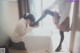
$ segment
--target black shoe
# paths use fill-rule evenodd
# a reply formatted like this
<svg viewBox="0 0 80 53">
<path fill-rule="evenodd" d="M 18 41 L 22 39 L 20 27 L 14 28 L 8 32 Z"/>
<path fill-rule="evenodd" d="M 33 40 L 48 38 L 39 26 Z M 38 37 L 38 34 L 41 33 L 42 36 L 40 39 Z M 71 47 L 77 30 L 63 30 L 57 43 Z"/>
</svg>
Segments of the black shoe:
<svg viewBox="0 0 80 53">
<path fill-rule="evenodd" d="M 62 47 L 60 47 L 55 50 L 57 52 L 61 51 Z"/>
</svg>

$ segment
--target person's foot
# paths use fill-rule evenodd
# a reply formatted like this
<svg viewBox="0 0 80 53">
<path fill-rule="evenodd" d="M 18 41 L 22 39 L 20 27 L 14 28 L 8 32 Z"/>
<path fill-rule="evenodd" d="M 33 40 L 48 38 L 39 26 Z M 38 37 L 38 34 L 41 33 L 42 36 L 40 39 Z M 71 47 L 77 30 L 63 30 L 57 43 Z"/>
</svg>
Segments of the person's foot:
<svg viewBox="0 0 80 53">
<path fill-rule="evenodd" d="M 58 47 L 55 51 L 57 52 L 61 51 L 62 47 Z"/>
</svg>

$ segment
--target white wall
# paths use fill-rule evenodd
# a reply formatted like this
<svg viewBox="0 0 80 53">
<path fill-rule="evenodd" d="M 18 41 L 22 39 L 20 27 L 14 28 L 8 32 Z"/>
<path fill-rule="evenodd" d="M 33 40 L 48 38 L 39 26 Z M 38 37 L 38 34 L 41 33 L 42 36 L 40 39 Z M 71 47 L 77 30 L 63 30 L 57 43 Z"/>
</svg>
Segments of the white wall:
<svg viewBox="0 0 80 53">
<path fill-rule="evenodd" d="M 28 50 L 32 52 L 43 50 L 49 50 L 50 48 L 49 49 L 50 45 L 50 43 L 51 39 L 50 41 L 51 37 L 49 36 L 43 36 L 45 35 L 41 36 L 37 36 L 39 35 L 35 36 L 31 35 L 33 36 L 28 36 L 24 37 L 24 40 L 25 46 L 27 49 Z M 50 51 L 51 51 L 51 50 L 50 49 Z"/>
<path fill-rule="evenodd" d="M 80 31 L 76 31 L 75 37 L 74 46 L 73 53 L 80 53 Z"/>
<path fill-rule="evenodd" d="M 19 16 L 17 15 L 19 15 L 18 12 L 18 6 L 17 1 L 10 1 L 12 2 L 8 1 L 0 1 L 0 33 L 1 31 L 0 36 L 0 45 L 5 44 L 6 40 L 7 38 L 8 40 L 8 35 L 11 35 L 18 20 Z"/>
</svg>

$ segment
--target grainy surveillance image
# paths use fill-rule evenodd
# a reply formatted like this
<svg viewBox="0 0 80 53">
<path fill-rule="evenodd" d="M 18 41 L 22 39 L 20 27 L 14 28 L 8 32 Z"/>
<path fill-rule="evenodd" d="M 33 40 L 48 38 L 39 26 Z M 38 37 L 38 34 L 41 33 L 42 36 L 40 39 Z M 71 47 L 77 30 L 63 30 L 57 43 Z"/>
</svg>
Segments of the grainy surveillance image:
<svg viewBox="0 0 80 53">
<path fill-rule="evenodd" d="M 80 23 L 79 25 L 80 21 L 80 2 L 79 2 L 80 0 L 0 0 L 0 53 L 80 53 Z"/>
</svg>

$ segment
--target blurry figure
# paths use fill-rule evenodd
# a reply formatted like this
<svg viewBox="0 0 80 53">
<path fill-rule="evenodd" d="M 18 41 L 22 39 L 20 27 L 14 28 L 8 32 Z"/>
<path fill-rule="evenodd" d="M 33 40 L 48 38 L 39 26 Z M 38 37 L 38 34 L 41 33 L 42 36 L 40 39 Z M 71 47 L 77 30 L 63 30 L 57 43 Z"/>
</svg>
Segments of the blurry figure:
<svg viewBox="0 0 80 53">
<path fill-rule="evenodd" d="M 67 18 L 60 24 L 58 23 L 62 20 L 60 20 L 61 17 L 58 12 L 49 10 L 47 10 L 49 9 L 45 10 L 43 14 L 35 23 L 39 22 L 43 19 L 44 19 L 47 14 L 51 15 L 53 17 L 53 21 L 56 26 L 60 31 L 60 35 L 61 37 L 60 42 L 56 50 L 55 51 L 57 52 L 61 50 L 62 49 L 62 45 L 64 38 L 64 32 L 68 32 L 70 29 L 69 24 L 70 26 L 69 21 L 70 23 L 70 18 L 69 17 L 65 17 Z"/>
<path fill-rule="evenodd" d="M 61 50 L 62 49 L 62 45 L 64 38 L 64 32 L 68 32 L 70 29 L 69 24 L 70 26 L 69 22 L 70 24 L 70 18 L 69 17 L 65 17 L 67 18 L 60 24 L 59 25 L 60 19 L 61 18 L 59 14 L 59 13 L 55 11 L 45 10 L 43 15 L 46 14 L 51 14 L 49 15 L 53 16 L 53 21 L 56 26 L 60 31 L 60 35 L 61 37 L 60 42 L 58 46 L 55 51 L 57 52 Z"/>
<path fill-rule="evenodd" d="M 30 26 L 34 21 L 35 23 L 35 19 L 33 15 L 31 14 L 26 14 L 28 15 L 24 14 L 23 18 L 21 18 L 17 24 L 13 33 L 11 37 L 11 40 L 9 46 L 12 48 L 20 50 L 25 50 L 25 45 L 23 41 L 23 38 L 27 32 L 30 32 L 34 27 L 38 26 L 38 24 L 31 26 Z"/>
<path fill-rule="evenodd" d="M 45 10 L 43 15 L 46 14 L 51 14 L 49 15 L 53 16 L 53 21 L 54 23 L 60 31 L 60 35 L 61 37 L 60 42 L 56 50 L 54 51 L 58 51 L 57 52 L 61 50 L 62 49 L 62 45 L 64 38 L 64 29 L 62 29 L 66 27 L 61 27 L 62 23 L 61 25 L 58 25 L 60 17 L 58 12 L 52 11 L 51 11 L 47 9 L 48 10 Z M 70 24 L 68 23 L 70 22 L 66 23 L 65 24 Z M 68 26 L 70 25 L 66 25 Z"/>
<path fill-rule="evenodd" d="M 55 0 L 55 2 L 53 2 L 53 4 L 47 8 L 47 9 L 43 11 L 43 15 L 37 20 L 37 22 L 41 21 L 47 14 L 49 14 L 54 17 L 53 19 L 54 23 L 60 31 L 61 40 L 60 41 L 59 45 L 56 49 L 55 51 L 57 52 L 61 50 L 62 48 L 62 43 L 64 39 L 64 32 L 68 31 L 67 32 L 70 30 L 69 27 L 69 21 L 70 23 L 69 16 L 71 6 L 71 2 L 67 2 L 66 0 L 57 0 L 59 1 Z M 56 7 L 57 6 L 58 7 L 58 11 L 49 11 L 52 9 Z"/>
</svg>

